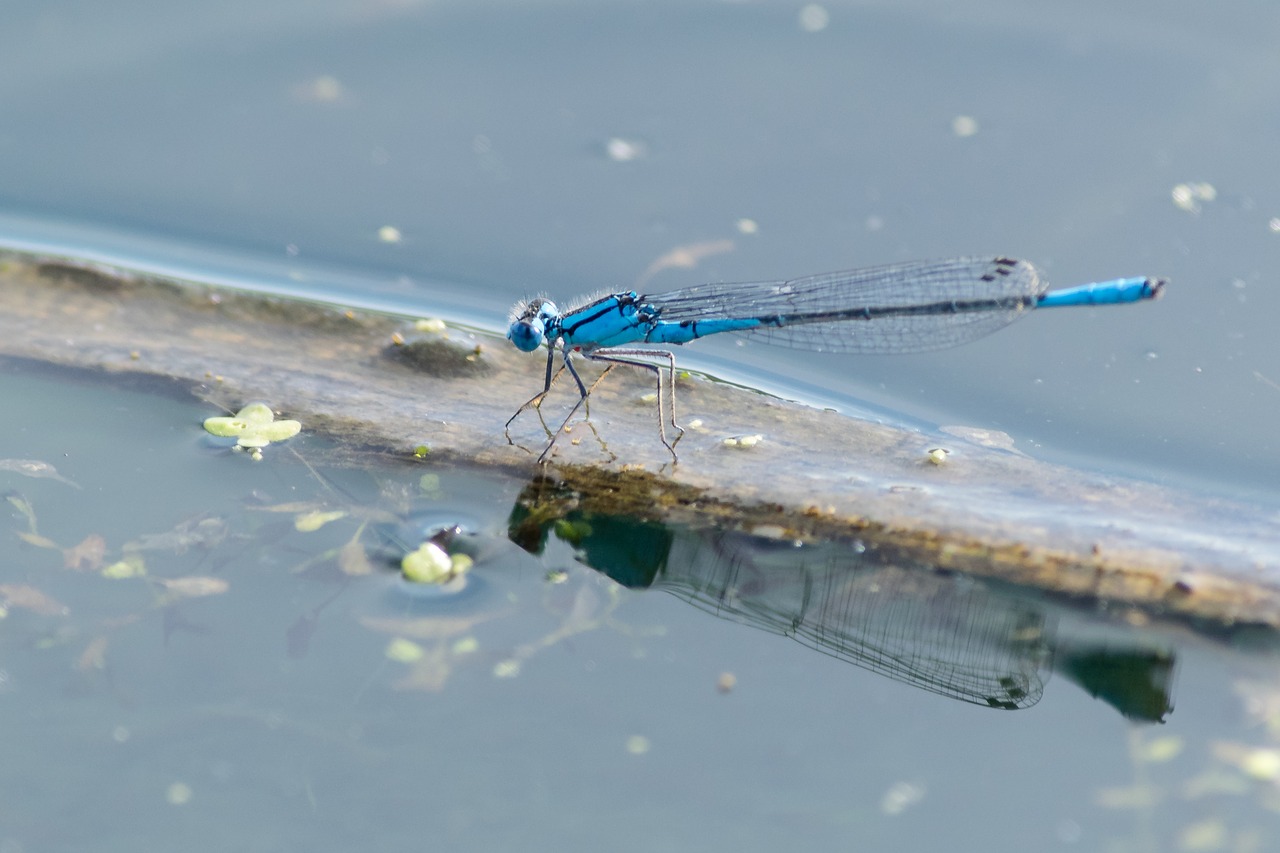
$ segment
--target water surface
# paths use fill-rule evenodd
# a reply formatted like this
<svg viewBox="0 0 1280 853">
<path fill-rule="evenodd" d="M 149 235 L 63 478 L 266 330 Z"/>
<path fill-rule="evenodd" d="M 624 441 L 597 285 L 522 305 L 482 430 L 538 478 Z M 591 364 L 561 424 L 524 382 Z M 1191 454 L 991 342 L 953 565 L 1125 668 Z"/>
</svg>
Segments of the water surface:
<svg viewBox="0 0 1280 853">
<path fill-rule="evenodd" d="M 1276 773 L 1274 635 L 1242 628 L 1199 635 L 1145 613 L 1054 600 L 965 577 L 894 564 L 856 541 L 803 544 L 730 530 L 673 528 L 575 511 L 573 496 L 552 486 L 420 463 L 333 467 L 328 447 L 304 435 L 253 460 L 204 435 L 199 420 L 215 413 L 171 390 L 159 396 L 7 363 L 0 377 L 7 398 L 33 401 L 0 415 L 8 529 L 0 538 L 6 616 L 0 624 L 0 713 L 7 736 L 0 785 L 0 842 L 12 850 L 223 849 L 418 849 L 424 838 L 465 848 L 771 850 L 783 845 L 924 849 L 945 842 L 960 849 L 1201 849 L 1199 838 L 1265 847 L 1273 841 Z M 457 526 L 449 546 L 477 560 L 460 591 L 409 586 L 395 571 L 399 555 L 429 534 Z M 122 561 L 145 569 L 145 576 L 113 577 Z"/>
</svg>

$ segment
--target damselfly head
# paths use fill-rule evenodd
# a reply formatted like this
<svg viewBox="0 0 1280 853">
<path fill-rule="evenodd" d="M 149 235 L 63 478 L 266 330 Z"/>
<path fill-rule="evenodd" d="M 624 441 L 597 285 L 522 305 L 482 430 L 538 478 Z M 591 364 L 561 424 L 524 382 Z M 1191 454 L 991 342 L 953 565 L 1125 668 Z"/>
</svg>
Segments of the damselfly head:
<svg viewBox="0 0 1280 853">
<path fill-rule="evenodd" d="M 542 345 L 545 338 L 547 321 L 557 315 L 556 306 L 549 300 L 539 297 L 524 303 L 518 303 L 512 313 L 512 319 L 506 337 L 521 351 L 532 352 Z"/>
</svg>

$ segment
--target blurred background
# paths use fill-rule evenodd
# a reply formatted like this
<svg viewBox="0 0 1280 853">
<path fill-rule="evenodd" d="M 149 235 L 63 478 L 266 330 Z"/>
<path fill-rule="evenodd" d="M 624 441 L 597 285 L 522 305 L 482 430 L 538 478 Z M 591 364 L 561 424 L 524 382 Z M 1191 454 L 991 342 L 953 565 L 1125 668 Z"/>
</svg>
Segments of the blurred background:
<svg viewBox="0 0 1280 853">
<path fill-rule="evenodd" d="M 1253 4 L 944 2 L 417 2 L 413 0 L 290 0 L 188 4 L 9 1 L 0 33 L 0 244 L 101 258 L 199 278 L 437 316 L 502 333 L 511 303 L 542 292 L 560 299 L 637 285 L 656 291 L 702 282 L 780 278 L 909 259 L 1003 252 L 1038 263 L 1058 287 L 1121 276 L 1162 275 L 1173 281 L 1159 304 L 1037 314 L 984 341 L 946 353 L 881 358 L 814 356 L 748 342 L 705 340 L 681 353 L 681 364 L 803 401 L 926 428 L 953 424 L 1009 431 L 1019 449 L 1050 459 L 1273 502 L 1280 496 L 1280 352 L 1273 327 L 1279 310 L 1280 190 L 1274 161 L 1280 121 L 1280 8 Z"/>
</svg>

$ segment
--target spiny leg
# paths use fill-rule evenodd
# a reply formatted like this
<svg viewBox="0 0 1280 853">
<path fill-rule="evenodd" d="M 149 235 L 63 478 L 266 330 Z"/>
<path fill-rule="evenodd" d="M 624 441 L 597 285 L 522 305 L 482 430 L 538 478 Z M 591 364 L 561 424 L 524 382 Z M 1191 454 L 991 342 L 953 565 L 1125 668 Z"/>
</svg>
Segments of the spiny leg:
<svg viewBox="0 0 1280 853">
<path fill-rule="evenodd" d="M 588 395 L 592 394 L 600 383 L 613 369 L 616 365 L 612 364 L 608 364 L 605 369 L 593 382 L 588 390 Z M 588 404 L 588 416 L 589 414 L 589 402 Z"/>
<path fill-rule="evenodd" d="M 581 402 L 584 413 L 584 421 L 590 422 L 590 399 L 596 388 L 603 378 L 613 369 L 614 365 L 608 365 L 604 371 L 595 379 L 587 390 L 587 398 Z M 549 438 L 554 435 L 545 420 L 539 404 L 534 407 Z M 562 365 L 556 372 L 552 381 L 553 385 L 566 370 L 566 366 Z M 562 432 L 567 424 L 567 421 L 562 426 Z M 592 432 L 595 433 L 594 426 Z"/>
<path fill-rule="evenodd" d="M 684 431 L 675 421 L 674 408 L 675 393 L 674 388 L 674 354 L 668 351 L 641 349 L 627 349 L 611 348 L 586 354 L 593 360 L 602 361 L 612 364 L 623 364 L 653 371 L 656 379 L 659 434 L 662 442 L 672 454 L 674 461 L 679 461 L 674 446 L 683 437 Z M 679 432 L 674 441 L 668 441 L 665 430 L 663 387 L 663 370 L 669 375 L 667 384 L 671 401 L 670 410 L 670 422 L 673 428 Z M 647 358 L 662 358 L 668 362 L 665 367 L 641 360 Z"/>
<path fill-rule="evenodd" d="M 541 403 L 546 401 L 541 400 L 532 407 L 538 416 L 545 433 L 548 438 L 552 437 L 553 433 L 546 421 L 545 416 L 541 408 Z M 555 372 L 552 381 L 552 387 L 565 372 L 565 368 L 562 364 Z M 545 396 L 547 391 L 541 396 Z"/>
<path fill-rule="evenodd" d="M 573 365 L 570 358 L 570 351 L 567 344 L 563 352 L 564 366 L 569 372 L 578 387 L 580 394 L 579 398 L 563 421 L 560 426 L 551 437 L 538 459 L 539 464 L 545 462 L 556 441 L 563 432 L 575 414 L 588 398 L 589 393 Z M 547 374 L 550 375 L 550 367 Z"/>
<path fill-rule="evenodd" d="M 563 367 L 553 375 L 552 368 L 555 352 L 554 348 L 549 348 L 544 386 L 543 390 L 521 405 L 505 424 L 504 431 L 509 443 L 513 443 L 510 433 L 510 426 L 523 412 L 530 408 L 536 409 L 541 417 L 540 405 L 550 391 L 555 381 L 563 371 Z M 544 429 L 548 429 L 543 421 Z"/>
<path fill-rule="evenodd" d="M 670 416 L 670 424 L 678 433 L 673 444 L 678 443 L 685 433 L 685 429 L 677 424 L 675 412 L 676 390 L 675 359 L 674 354 L 668 351 L 664 353 L 668 362 L 668 383 L 669 403 L 668 412 Z"/>
<path fill-rule="evenodd" d="M 674 443 L 678 443 L 685 431 L 676 421 L 675 410 L 675 390 L 676 382 L 674 353 L 666 350 L 654 350 L 635 348 L 611 348 L 600 351 L 608 355 L 617 355 L 644 358 L 659 358 L 665 360 L 667 364 L 665 369 L 668 377 L 667 386 L 670 403 L 668 410 L 670 416 L 667 421 L 678 434 Z M 663 405 L 661 394 L 662 387 L 661 374 L 658 374 L 658 400 L 661 426 L 661 412 Z M 659 369 L 654 365 L 644 363 L 638 366 L 643 366 L 653 369 Z M 622 363 L 637 364 L 630 360 Z"/>
</svg>

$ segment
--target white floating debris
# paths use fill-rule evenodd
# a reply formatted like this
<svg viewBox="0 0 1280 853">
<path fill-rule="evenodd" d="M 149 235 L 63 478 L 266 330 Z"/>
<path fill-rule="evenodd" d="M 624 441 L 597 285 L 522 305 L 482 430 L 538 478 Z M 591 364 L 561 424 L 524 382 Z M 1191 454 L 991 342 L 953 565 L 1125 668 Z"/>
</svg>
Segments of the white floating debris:
<svg viewBox="0 0 1280 853">
<path fill-rule="evenodd" d="M 294 87 L 293 94 L 299 101 L 319 103 L 335 103 L 343 100 L 345 93 L 344 87 L 338 79 L 330 75 L 322 75 Z"/>
<path fill-rule="evenodd" d="M 641 755 L 647 753 L 650 749 L 650 744 L 649 739 L 641 735 L 634 735 L 629 737 L 626 743 L 626 748 L 628 752 L 634 755 Z"/>
<path fill-rule="evenodd" d="M 435 333 L 442 333 L 447 330 L 447 324 L 442 319 L 436 318 L 428 318 L 415 321 L 414 326 L 415 330 L 420 332 Z"/>
<path fill-rule="evenodd" d="M 1210 183 L 1183 183 L 1175 186 L 1171 192 L 1172 200 L 1177 207 L 1189 213 L 1199 213 L 1201 209 L 1201 204 L 1214 201 L 1216 197 L 1216 189 Z"/>
<path fill-rule="evenodd" d="M 899 782 L 892 785 L 881 800 L 881 811 L 887 815 L 897 815 L 902 813 L 908 808 L 923 799 L 926 790 L 922 785 L 906 782 Z"/>
<path fill-rule="evenodd" d="M 812 33 L 821 31 L 828 26 L 830 18 L 828 11 L 822 6 L 818 4 L 808 4 L 801 9 L 799 15 L 799 26 L 803 31 Z"/>
<path fill-rule="evenodd" d="M 184 805 L 190 801 L 193 795 L 192 788 L 184 782 L 175 782 L 170 785 L 166 791 L 166 801 L 172 805 Z"/>
<path fill-rule="evenodd" d="M 961 115 L 955 117 L 952 121 L 952 131 L 958 137 L 965 138 L 973 136 L 978 132 L 979 128 L 977 120 L 970 116 Z"/>
<path fill-rule="evenodd" d="M 605 145 L 605 150 L 608 158 L 616 162 L 629 162 L 644 158 L 647 153 L 647 148 L 644 143 L 637 140 L 630 140 L 619 137 L 609 138 Z"/>
</svg>

